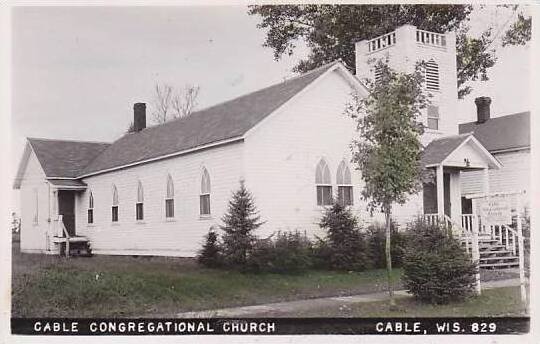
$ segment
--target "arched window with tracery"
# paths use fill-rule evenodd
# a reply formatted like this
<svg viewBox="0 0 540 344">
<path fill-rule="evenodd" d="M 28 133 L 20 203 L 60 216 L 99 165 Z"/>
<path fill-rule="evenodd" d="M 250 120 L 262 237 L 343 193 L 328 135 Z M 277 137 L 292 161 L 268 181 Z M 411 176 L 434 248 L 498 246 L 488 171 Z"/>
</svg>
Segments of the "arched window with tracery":
<svg viewBox="0 0 540 344">
<path fill-rule="evenodd" d="M 317 205 L 321 206 L 332 205 L 332 187 L 331 180 L 330 171 L 326 162 L 324 159 L 321 159 L 316 167 L 316 174 L 315 179 L 317 199 Z"/>
<path fill-rule="evenodd" d="M 339 165 L 337 170 L 336 179 L 338 190 L 338 201 L 341 205 L 346 206 L 353 204 L 353 189 L 351 177 L 351 173 L 349 168 L 345 161 L 342 161 Z"/>
</svg>

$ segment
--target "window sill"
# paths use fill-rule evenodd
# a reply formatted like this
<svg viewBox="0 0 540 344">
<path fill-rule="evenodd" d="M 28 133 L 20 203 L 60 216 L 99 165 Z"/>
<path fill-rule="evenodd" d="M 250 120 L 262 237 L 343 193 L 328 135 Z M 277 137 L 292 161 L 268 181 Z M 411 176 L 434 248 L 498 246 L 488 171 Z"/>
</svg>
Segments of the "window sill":
<svg viewBox="0 0 540 344">
<path fill-rule="evenodd" d="M 210 215 L 200 215 L 199 220 L 211 220 L 214 218 Z"/>
<path fill-rule="evenodd" d="M 177 222 L 176 218 L 172 217 L 173 218 L 165 218 L 165 221 L 163 222 Z"/>
<path fill-rule="evenodd" d="M 94 224 L 87 224 L 87 228 L 92 228 L 97 226 Z"/>
<path fill-rule="evenodd" d="M 441 130 L 437 129 L 438 130 L 434 129 L 425 128 L 425 129 L 424 133 L 437 134 L 443 134 L 443 132 Z"/>
<path fill-rule="evenodd" d="M 139 225 L 145 224 L 147 223 L 143 220 L 136 220 L 136 224 L 141 224 Z"/>
</svg>

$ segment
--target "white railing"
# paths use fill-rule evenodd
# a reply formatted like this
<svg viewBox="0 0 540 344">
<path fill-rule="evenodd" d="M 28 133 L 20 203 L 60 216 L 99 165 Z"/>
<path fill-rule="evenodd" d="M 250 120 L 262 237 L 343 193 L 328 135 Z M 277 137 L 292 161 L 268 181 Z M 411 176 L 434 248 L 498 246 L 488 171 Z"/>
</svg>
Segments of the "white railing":
<svg viewBox="0 0 540 344">
<path fill-rule="evenodd" d="M 439 215 L 437 214 L 424 214 L 424 219 L 427 223 L 427 224 L 431 225 L 435 225 L 439 223 Z"/>
<path fill-rule="evenodd" d="M 417 29 L 416 32 L 416 42 L 422 44 L 440 47 L 446 47 L 446 39 L 445 35 L 427 31 Z"/>
<path fill-rule="evenodd" d="M 474 219 L 475 215 L 471 214 L 465 214 L 461 215 L 461 223 L 464 230 L 468 232 L 472 232 L 473 227 L 475 223 L 474 224 Z"/>
<path fill-rule="evenodd" d="M 69 258 L 70 242 L 70 238 L 71 238 L 64 224 L 63 219 L 63 215 L 58 215 L 58 217 L 56 221 L 55 219 L 56 225 L 56 232 L 58 237 L 65 237 L 66 239 L 66 247 L 65 256 Z"/>
<path fill-rule="evenodd" d="M 368 52 L 371 53 L 392 46 L 396 44 L 396 33 L 395 31 L 375 38 L 367 42 L 368 46 Z"/>
</svg>

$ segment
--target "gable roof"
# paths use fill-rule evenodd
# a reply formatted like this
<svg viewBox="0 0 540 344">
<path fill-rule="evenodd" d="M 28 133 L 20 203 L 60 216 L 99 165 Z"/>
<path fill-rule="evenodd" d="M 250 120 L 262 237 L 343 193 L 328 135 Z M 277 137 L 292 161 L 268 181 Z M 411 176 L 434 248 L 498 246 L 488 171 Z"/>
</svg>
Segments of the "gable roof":
<svg viewBox="0 0 540 344">
<path fill-rule="evenodd" d="M 457 151 L 466 144 L 472 144 L 476 151 L 482 155 L 488 167 L 497 169 L 502 166 L 500 162 L 470 133 L 469 133 L 444 137 L 431 141 L 422 153 L 421 164 L 423 168 L 433 167 L 441 164 L 446 166 L 448 163 L 452 163 L 448 166 L 461 167 L 460 164 L 455 165 L 455 162 L 450 162 L 446 160 L 456 151 Z M 464 167 L 469 168 L 475 168 L 468 165 L 468 163 L 463 162 Z"/>
<path fill-rule="evenodd" d="M 17 174 L 14 181 L 13 188 L 19 189 L 24 174 L 32 151 L 35 153 L 37 159 L 45 174 L 46 178 L 67 179 L 72 179 L 77 177 L 82 171 L 92 160 L 106 149 L 111 144 L 100 142 L 92 142 L 65 140 L 58 140 L 35 138 L 27 138 L 27 143 L 21 160 L 19 164 Z"/>
<path fill-rule="evenodd" d="M 465 141 L 469 138 L 470 134 L 466 134 L 456 135 L 436 139 L 430 142 L 425 148 L 422 155 L 421 159 L 421 163 L 422 167 L 426 167 L 435 164 L 439 164 L 443 162 L 446 157 L 447 157 Z"/>
<path fill-rule="evenodd" d="M 483 123 L 473 122 L 464 123 L 459 125 L 459 133 L 472 133 L 488 151 L 492 152 L 496 151 L 526 148 L 530 147 L 530 111 L 492 118 Z"/>
<path fill-rule="evenodd" d="M 117 140 L 87 166 L 79 176 L 85 176 L 178 154 L 190 150 L 202 148 L 209 145 L 240 140 L 245 133 L 272 113 L 325 73 L 334 67 L 346 70 L 340 62 L 336 61 L 322 66 L 299 76 L 214 106 L 193 113 L 186 117 L 170 121 L 166 123 L 146 128 L 139 132 L 129 133 Z"/>
<path fill-rule="evenodd" d="M 32 138 L 27 139 L 44 171 L 47 178 L 76 178 L 90 162 L 106 149 L 111 144 L 100 142 L 87 142 L 81 141 L 59 140 Z"/>
</svg>

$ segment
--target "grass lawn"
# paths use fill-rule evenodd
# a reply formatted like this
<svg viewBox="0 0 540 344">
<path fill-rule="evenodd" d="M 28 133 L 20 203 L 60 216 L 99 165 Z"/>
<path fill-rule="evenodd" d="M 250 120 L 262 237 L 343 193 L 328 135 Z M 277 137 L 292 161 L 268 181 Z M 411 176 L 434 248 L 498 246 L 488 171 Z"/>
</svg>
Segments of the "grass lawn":
<svg viewBox="0 0 540 344">
<path fill-rule="evenodd" d="M 396 300 L 398 310 L 392 311 L 390 310 L 387 302 L 374 302 L 358 303 L 346 305 L 337 305 L 334 307 L 314 308 L 304 312 L 282 313 L 278 316 L 285 317 L 442 317 L 446 317 L 489 316 L 520 316 L 528 314 L 526 307 L 521 301 L 519 287 L 507 287 L 503 288 L 489 289 L 483 291 L 481 296 L 476 297 L 472 297 L 463 302 L 435 306 L 420 303 L 412 297 L 403 297 Z"/>
<path fill-rule="evenodd" d="M 208 269 L 200 267 L 191 259 L 148 257 L 95 256 L 91 258 L 75 258 L 67 259 L 53 256 L 13 253 L 12 314 L 17 317 L 39 317 L 43 316 L 66 317 L 85 317 L 171 316 L 180 312 L 210 309 L 329 296 L 358 294 L 386 290 L 386 271 L 375 270 L 359 273 L 312 271 L 299 275 L 259 274 L 243 274 L 238 272 Z M 402 271 L 396 269 L 394 275 L 397 282 Z"/>
<path fill-rule="evenodd" d="M 31 254 L 20 254 L 16 242 L 13 247 L 12 282 L 12 314 L 16 317 L 101 317 L 172 316 L 181 312 L 193 311 L 331 296 L 341 296 L 386 291 L 386 272 L 382 270 L 373 270 L 359 273 L 312 271 L 299 275 L 259 274 L 244 274 L 237 272 L 202 268 L 191 259 L 156 257 L 100 256 L 67 259 L 55 256 Z M 395 288 L 401 288 L 399 280 L 401 269 L 394 269 Z M 497 275 L 485 275 L 486 279 L 501 278 Z"/>
</svg>

